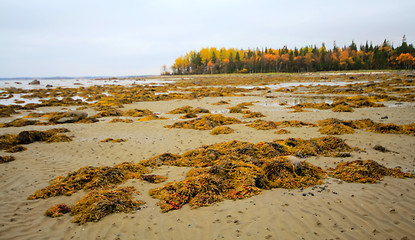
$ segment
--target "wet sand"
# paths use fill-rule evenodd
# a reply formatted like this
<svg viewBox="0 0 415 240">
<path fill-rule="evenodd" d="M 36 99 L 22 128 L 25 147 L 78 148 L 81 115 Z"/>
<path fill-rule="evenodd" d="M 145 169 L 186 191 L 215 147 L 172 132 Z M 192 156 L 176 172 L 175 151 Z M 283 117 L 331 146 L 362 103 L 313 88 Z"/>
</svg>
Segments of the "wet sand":
<svg viewBox="0 0 415 240">
<path fill-rule="evenodd" d="M 277 135 L 273 130 L 255 130 L 242 124 L 230 125 L 236 131 L 232 134 L 212 136 L 209 132 L 185 129 L 170 129 L 162 127 L 180 120 L 178 115 L 165 114 L 170 110 L 187 105 L 206 108 L 214 112 L 248 121 L 254 120 L 242 118 L 242 114 L 226 114 L 226 108 L 242 102 L 256 102 L 248 109 L 266 114 L 264 121 L 297 120 L 312 122 L 332 117 L 347 120 L 369 118 L 377 122 L 404 124 L 413 123 L 415 118 L 415 105 L 411 103 L 384 108 L 360 108 L 351 113 L 336 113 L 329 110 L 313 110 L 309 112 L 291 113 L 275 99 L 258 96 L 239 97 L 213 97 L 191 100 L 176 100 L 161 102 L 147 102 L 125 105 L 124 111 L 131 108 L 148 109 L 170 119 L 143 122 L 123 123 L 107 123 L 111 118 L 102 118 L 100 122 L 92 124 L 64 124 L 58 126 L 70 129 L 68 135 L 73 137 L 73 141 L 68 143 L 34 143 L 26 146 L 28 151 L 12 154 L 17 160 L 1 165 L 0 186 L 0 239 L 290 239 L 415 239 L 415 178 L 401 179 L 386 177 L 378 184 L 346 183 L 330 177 L 325 180 L 325 184 L 312 188 L 290 190 L 282 189 L 264 190 L 262 194 L 243 200 L 226 200 L 207 207 L 192 209 L 186 205 L 181 209 L 162 214 L 155 200 L 148 195 L 149 190 L 165 183 L 153 184 L 138 180 L 130 180 L 122 186 L 134 186 L 142 193 L 135 198 L 146 201 L 145 205 L 135 213 L 122 213 L 109 215 L 98 222 L 79 225 L 72 223 L 72 217 L 68 215 L 57 218 L 44 217 L 45 210 L 58 203 L 73 204 L 86 193 L 82 190 L 71 196 L 64 196 L 35 200 L 25 200 L 33 191 L 47 186 L 50 179 L 87 166 L 110 166 L 127 161 L 137 162 L 165 152 L 180 154 L 203 145 L 235 140 L 249 141 L 253 143 L 296 137 L 307 139 L 322 136 L 316 127 L 286 128 L 291 134 Z M 340 135 L 350 146 L 362 148 L 362 152 L 353 152 L 351 158 L 312 157 L 305 159 L 311 163 L 326 169 L 341 161 L 361 160 L 375 160 L 387 167 L 399 167 L 404 171 L 415 172 L 415 136 L 396 134 L 380 134 L 358 130 L 353 134 Z M 189 168 L 164 166 L 153 173 L 168 176 L 168 181 L 183 180 Z M 57 126 L 27 126 L 18 128 L 0 128 L 0 134 L 15 133 L 25 130 L 46 130 Z M 108 137 L 127 139 L 122 143 L 104 143 L 99 141 Z M 393 152 L 382 153 L 372 149 L 376 143 L 386 147 Z M 229 100 L 229 105 L 211 105 L 221 100 Z M 43 109 L 49 111 L 62 109 L 58 107 Z M 380 119 L 386 115 L 389 119 Z"/>
</svg>

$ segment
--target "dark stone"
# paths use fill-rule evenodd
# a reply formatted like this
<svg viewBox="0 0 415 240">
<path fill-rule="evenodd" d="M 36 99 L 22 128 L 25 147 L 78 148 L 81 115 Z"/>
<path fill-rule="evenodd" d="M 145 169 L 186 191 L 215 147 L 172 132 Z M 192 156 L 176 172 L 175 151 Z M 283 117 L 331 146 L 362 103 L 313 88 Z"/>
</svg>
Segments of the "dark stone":
<svg viewBox="0 0 415 240">
<path fill-rule="evenodd" d="M 38 80 L 34 80 L 30 82 L 29 85 L 39 85 L 40 83 L 40 81 Z"/>
</svg>

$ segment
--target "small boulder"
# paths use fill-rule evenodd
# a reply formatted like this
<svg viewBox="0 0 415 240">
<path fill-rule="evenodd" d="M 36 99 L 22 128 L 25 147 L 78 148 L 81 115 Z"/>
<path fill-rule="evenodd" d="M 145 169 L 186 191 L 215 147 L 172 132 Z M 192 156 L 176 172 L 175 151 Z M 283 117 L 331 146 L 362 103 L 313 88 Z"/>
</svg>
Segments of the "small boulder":
<svg viewBox="0 0 415 240">
<path fill-rule="evenodd" d="M 30 82 L 29 85 L 39 85 L 40 83 L 40 81 L 38 80 L 34 80 Z"/>
<path fill-rule="evenodd" d="M 84 119 L 88 117 L 88 115 L 86 112 L 78 111 L 73 111 L 71 112 L 67 112 L 64 116 L 60 118 L 55 121 L 57 123 L 72 123 L 77 122 Z"/>
</svg>

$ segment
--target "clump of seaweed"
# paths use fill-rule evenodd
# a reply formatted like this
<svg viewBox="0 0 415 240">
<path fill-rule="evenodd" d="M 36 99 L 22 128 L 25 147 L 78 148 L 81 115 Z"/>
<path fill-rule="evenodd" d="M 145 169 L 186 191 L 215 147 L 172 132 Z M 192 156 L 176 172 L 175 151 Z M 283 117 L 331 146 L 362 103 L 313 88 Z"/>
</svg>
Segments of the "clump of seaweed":
<svg viewBox="0 0 415 240">
<path fill-rule="evenodd" d="M 210 130 L 218 126 L 226 125 L 235 124 L 241 123 L 241 121 L 235 118 L 230 117 L 226 117 L 221 114 L 206 114 L 200 118 L 194 119 L 193 120 L 177 122 L 172 125 L 168 125 L 164 127 L 171 128 L 183 128 L 187 129 L 206 130 Z"/>
<path fill-rule="evenodd" d="M 124 112 L 118 109 L 112 108 L 106 108 L 101 111 L 93 116 L 91 116 L 95 118 L 110 117 L 118 117 L 123 115 L 124 113 Z"/>
<path fill-rule="evenodd" d="M 64 204 L 57 204 L 53 206 L 46 210 L 45 214 L 46 216 L 54 218 L 55 217 L 59 217 L 70 212 L 70 207 L 68 205 Z"/>
<path fill-rule="evenodd" d="M 7 127 L 21 127 L 31 125 L 35 125 L 40 122 L 36 120 L 30 120 L 19 118 L 8 123 L 0 124 L 0 127 L 6 128 Z"/>
<path fill-rule="evenodd" d="M 139 200 L 138 201 L 133 199 L 133 194 L 137 193 L 134 187 L 121 187 L 114 190 L 94 190 L 90 192 L 85 196 L 76 202 L 71 208 L 71 213 L 74 217 L 73 222 L 77 223 L 81 225 L 87 222 L 96 222 L 104 217 L 113 213 L 119 213 L 121 212 L 126 213 L 135 211 L 146 202 Z"/>
<path fill-rule="evenodd" d="M 210 111 L 206 109 L 202 108 L 199 107 L 195 108 L 192 107 L 187 105 L 188 106 L 182 106 L 184 107 L 177 108 L 166 113 L 171 114 L 188 114 L 192 113 L 193 114 L 206 113 L 210 113 Z"/>
<path fill-rule="evenodd" d="M 123 114 L 124 116 L 137 117 L 143 117 L 151 115 L 153 115 L 155 114 L 151 111 L 147 109 L 131 109 L 129 110 L 124 112 Z"/>
<path fill-rule="evenodd" d="M 287 134 L 291 133 L 291 132 L 285 129 L 281 129 L 277 130 L 273 133 L 278 134 Z"/>
<path fill-rule="evenodd" d="M 0 156 L 0 164 L 3 163 L 10 162 L 15 160 L 15 157 L 13 156 Z"/>
<path fill-rule="evenodd" d="M 265 117 L 265 115 L 260 112 L 253 112 L 249 110 L 245 110 L 247 111 L 243 111 L 243 115 L 244 113 L 243 117 L 248 118 L 256 118 Z"/>
<path fill-rule="evenodd" d="M 353 108 L 348 105 L 342 104 L 340 104 L 332 108 L 332 111 L 335 112 L 352 112 L 354 111 Z"/>
<path fill-rule="evenodd" d="M 322 183 L 325 176 L 324 170 L 305 162 L 288 160 L 284 156 L 295 155 L 302 157 L 318 155 L 329 156 L 335 156 L 341 153 L 346 153 L 354 150 L 341 139 L 334 137 L 324 137 L 307 140 L 292 138 L 270 142 L 262 142 L 255 144 L 235 140 L 206 146 L 192 150 L 180 155 L 165 153 L 140 162 L 147 166 L 156 166 L 166 165 L 196 167 L 188 172 L 184 181 L 171 182 L 150 191 L 150 195 L 160 200 L 159 204 L 163 212 L 181 208 L 184 204 L 188 204 L 192 207 L 199 207 L 227 199 L 235 199 L 246 198 L 260 193 L 262 189 L 268 189 L 276 187 L 291 188 L 306 187 Z"/>
<path fill-rule="evenodd" d="M 288 107 L 288 109 L 293 109 L 292 113 L 293 112 L 303 112 L 305 108 L 310 108 L 322 110 L 332 109 L 333 112 L 352 112 L 353 108 L 376 107 L 385 107 L 385 105 L 380 103 L 376 103 L 377 99 L 372 97 L 362 96 L 352 96 L 350 97 L 346 97 L 340 98 L 335 102 L 331 104 L 325 103 L 309 103 L 309 102 L 298 104 L 294 106 Z"/>
<path fill-rule="evenodd" d="M 311 164 L 304 161 L 292 163 L 292 162 L 284 158 L 278 158 L 273 160 L 265 162 L 262 167 L 270 188 L 283 188 L 290 189 L 318 185 L 323 183 L 322 179 L 326 178 L 326 174 L 324 170 Z"/>
<path fill-rule="evenodd" d="M 376 103 L 376 99 L 370 97 L 357 95 L 355 96 L 347 97 L 343 99 L 339 100 L 339 102 L 345 101 L 346 102 L 352 107 L 354 108 L 373 107 L 385 107 L 385 105 L 381 103 Z M 339 103 L 333 103 L 336 105 Z"/>
<path fill-rule="evenodd" d="M 285 120 L 287 121 L 275 122 L 281 127 L 304 127 L 302 126 L 314 127 L 315 125 L 315 124 L 307 122 L 304 122 L 296 120 Z"/>
<path fill-rule="evenodd" d="M 336 155 L 341 152 L 350 152 L 354 149 L 348 145 L 341 139 L 336 137 L 328 136 L 327 137 L 315 138 L 308 140 L 304 140 L 300 138 L 289 138 L 285 140 L 277 140 L 273 142 L 286 146 L 287 146 L 289 154 L 286 155 L 295 155 L 299 157 L 304 158 L 310 156 L 315 156 L 319 155 L 326 156 L 330 156 L 332 157 Z"/>
<path fill-rule="evenodd" d="M 186 119 L 195 118 L 198 116 L 196 114 L 192 113 L 188 113 L 184 115 L 179 117 L 179 119 Z"/>
<path fill-rule="evenodd" d="M 325 174 L 323 170 L 310 164 L 304 162 L 293 164 L 289 161 L 281 158 L 257 161 L 256 164 L 230 159 L 224 155 L 221 161 L 216 162 L 211 168 L 199 168 L 188 173 L 186 179 L 182 181 L 168 183 L 164 186 L 150 190 L 150 195 L 154 198 L 160 199 L 159 205 L 163 212 L 178 209 L 187 203 L 193 208 L 205 206 L 227 199 L 241 199 L 250 197 L 261 193 L 262 189 L 268 189 L 276 187 L 289 188 L 305 187 L 323 183 L 321 179 L 325 178 Z"/>
<path fill-rule="evenodd" d="M 348 125 L 356 129 L 365 129 L 373 127 L 373 125 L 376 123 L 370 119 L 362 119 L 358 120 L 344 121 L 344 124 Z"/>
<path fill-rule="evenodd" d="M 387 168 L 373 160 L 357 160 L 350 162 L 343 162 L 338 164 L 335 169 L 330 169 L 329 175 L 347 182 L 371 183 L 375 183 L 381 181 L 384 176 L 391 176 L 401 178 L 409 177 L 413 177 L 413 175 L 409 173 L 403 172 L 396 168 Z"/>
<path fill-rule="evenodd" d="M 147 175 L 141 175 L 140 179 L 141 179 L 148 182 L 153 183 L 158 183 L 163 182 L 167 180 L 167 177 L 159 175 L 149 174 Z"/>
<path fill-rule="evenodd" d="M 227 101 L 222 100 L 215 103 L 212 103 L 212 105 L 225 105 L 230 103 Z"/>
<path fill-rule="evenodd" d="M 273 121 L 269 121 L 258 119 L 251 123 L 247 124 L 246 125 L 246 126 L 254 128 L 258 130 L 265 130 L 276 129 L 280 126 L 275 122 Z"/>
<path fill-rule="evenodd" d="M 368 131 L 377 133 L 388 134 L 404 134 L 415 135 L 415 124 L 401 125 L 399 125 L 391 123 L 374 123 L 368 130 Z"/>
<path fill-rule="evenodd" d="M 103 142 L 110 142 L 115 143 L 126 142 L 126 141 L 125 139 L 115 138 L 117 139 L 111 138 L 107 138 L 103 140 L 100 141 Z"/>
<path fill-rule="evenodd" d="M 72 137 L 71 139 L 70 137 L 63 134 L 55 134 L 53 135 L 46 140 L 47 143 L 60 142 L 68 142 L 72 141 Z"/>
<path fill-rule="evenodd" d="M 171 182 L 161 187 L 150 190 L 149 195 L 160 200 L 159 205 L 162 211 L 165 212 L 172 210 L 180 209 L 184 204 L 189 203 L 191 207 L 196 208 L 194 207 L 206 206 L 215 202 L 223 201 L 222 195 L 226 188 L 220 178 L 207 174 L 197 176 L 178 182 Z"/>
<path fill-rule="evenodd" d="M 229 113 L 243 113 L 244 110 L 248 109 L 248 106 L 252 106 L 254 104 L 251 102 L 244 102 L 242 103 L 241 103 L 233 107 L 227 108 L 229 109 Z"/>
<path fill-rule="evenodd" d="M 10 153 L 14 153 L 24 151 L 28 149 L 20 145 L 15 145 L 17 146 L 13 146 L 9 148 L 6 150 L 4 151 Z"/>
<path fill-rule="evenodd" d="M 18 109 L 19 107 L 15 105 L 13 106 L 14 105 L 10 105 L 4 106 L 6 105 L 0 105 L 0 117 L 10 117 L 12 115 L 18 113 L 15 111 L 17 107 Z"/>
<path fill-rule="evenodd" d="M 140 165 L 141 164 L 146 167 L 150 167 L 150 168 L 154 169 L 162 165 L 175 165 L 172 163 L 176 162 L 177 159 L 180 158 L 180 155 L 169 153 L 164 153 L 153 157 L 152 158 L 140 161 Z"/>
<path fill-rule="evenodd" d="M 304 107 L 301 105 L 293 105 L 295 106 L 287 107 L 287 109 L 291 109 L 293 110 L 289 112 L 291 113 L 306 112 L 311 112 L 307 110 L 304 110 Z"/>
<path fill-rule="evenodd" d="M 164 117 L 160 117 L 156 115 L 149 115 L 147 116 L 146 116 L 137 120 L 138 121 L 146 121 L 159 120 L 163 120 L 168 119 Z"/>
<path fill-rule="evenodd" d="M 355 132 L 353 128 L 349 126 L 347 126 L 343 124 L 337 124 L 338 123 L 334 124 L 322 126 L 318 131 L 322 134 L 331 135 L 352 134 Z"/>
<path fill-rule="evenodd" d="M 369 119 L 353 120 L 344 121 L 336 118 L 331 118 L 323 120 L 317 122 L 320 127 L 319 131 L 323 134 L 334 135 L 345 134 L 349 134 L 354 133 L 354 129 L 368 129 L 368 131 L 379 132 L 383 132 L 383 133 L 387 132 L 391 133 L 391 129 L 396 130 L 392 133 L 403 133 L 401 126 L 394 125 L 384 126 L 386 124 L 376 123 Z"/>
<path fill-rule="evenodd" d="M 276 129 L 280 127 L 299 127 L 306 126 L 313 127 L 316 125 L 315 124 L 296 120 L 284 121 L 279 122 L 269 121 L 258 119 L 253 122 L 246 125 L 246 126 L 254 128 L 258 130 L 263 130 Z"/>
<path fill-rule="evenodd" d="M 211 135 L 228 134 L 233 133 L 234 131 L 233 129 L 227 126 L 218 126 L 220 127 L 215 127 L 210 133 Z"/>
<path fill-rule="evenodd" d="M 37 141 L 46 142 L 69 141 L 70 137 L 65 135 L 55 136 L 57 134 L 69 131 L 65 128 L 59 128 L 43 131 L 23 131 L 18 134 L 6 134 L 0 136 L 0 150 L 9 149 L 15 146 L 23 144 L 29 144 Z"/>
<path fill-rule="evenodd" d="M 94 116 L 92 117 L 88 117 L 88 114 L 84 112 L 80 111 L 70 111 L 68 112 L 56 112 L 48 113 L 43 116 L 48 118 L 48 123 L 51 124 L 72 123 L 94 123 L 99 121 Z"/>
<path fill-rule="evenodd" d="M 61 195 L 71 195 L 75 192 L 83 189 L 87 190 L 112 187 L 122 183 L 130 179 L 138 179 L 141 175 L 150 172 L 147 168 L 141 164 L 137 164 L 132 162 L 125 162 L 111 167 L 94 167 L 90 166 L 81 168 L 77 171 L 71 172 L 65 177 L 59 176 L 49 182 L 49 186 L 38 190 L 28 197 L 29 200 L 42 198 L 44 199 Z"/>
<path fill-rule="evenodd" d="M 110 120 L 109 123 L 133 123 L 133 120 L 129 119 L 113 118 L 115 119 Z"/>
<path fill-rule="evenodd" d="M 326 103 L 306 103 L 308 102 L 299 104 L 289 107 L 286 108 L 289 109 L 293 109 L 292 113 L 293 112 L 309 112 L 303 109 L 305 108 L 312 108 L 322 110 L 326 110 L 331 108 L 331 105 Z"/>
</svg>

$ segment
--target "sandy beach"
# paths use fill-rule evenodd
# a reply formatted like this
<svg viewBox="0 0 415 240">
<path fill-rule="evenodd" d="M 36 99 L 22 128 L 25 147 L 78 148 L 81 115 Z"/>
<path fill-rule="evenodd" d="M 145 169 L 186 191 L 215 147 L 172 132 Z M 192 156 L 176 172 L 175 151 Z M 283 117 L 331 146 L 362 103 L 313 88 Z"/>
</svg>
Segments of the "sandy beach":
<svg viewBox="0 0 415 240">
<path fill-rule="evenodd" d="M 276 134 L 274 130 L 258 130 L 246 126 L 246 123 L 229 125 L 235 132 L 230 134 L 212 135 L 207 131 L 188 129 L 172 129 L 163 127 L 179 121 L 180 114 L 166 114 L 171 110 L 185 106 L 200 107 L 228 117 L 233 117 L 245 122 L 251 122 L 255 120 L 242 117 L 240 113 L 229 113 L 227 108 L 245 102 L 253 102 L 249 110 L 262 113 L 266 116 L 260 119 L 271 121 L 297 120 L 314 123 L 320 120 L 331 118 L 346 120 L 370 119 L 378 123 L 410 124 L 415 122 L 415 105 L 412 101 L 382 107 L 357 108 L 352 112 L 334 112 L 330 110 L 308 109 L 309 112 L 292 112 L 278 101 L 291 93 L 253 91 L 245 96 L 208 97 L 193 99 L 175 99 L 167 101 L 137 102 L 123 105 L 122 111 L 133 109 L 148 109 L 167 120 L 139 121 L 131 116 L 133 123 L 108 123 L 113 117 L 100 118 L 98 123 L 61 124 L 57 126 L 32 126 L 0 128 L 0 134 L 16 134 L 25 130 L 45 130 L 62 126 L 70 130 L 67 134 L 74 141 L 54 143 L 37 142 L 26 145 L 27 151 L 1 155 L 14 155 L 16 161 L 0 164 L 0 239 L 197 239 L 415 239 L 415 178 L 395 178 L 387 176 L 377 183 L 349 183 L 330 177 L 324 180 L 324 184 L 314 187 L 295 189 L 275 188 L 249 198 L 237 200 L 225 200 L 206 207 L 191 209 L 188 204 L 177 210 L 162 213 L 157 200 L 149 196 L 148 191 L 166 183 L 153 184 L 137 179 L 131 179 L 120 186 L 134 186 L 141 194 L 134 197 L 146 202 L 140 209 L 131 213 L 118 213 L 107 216 L 97 222 L 91 222 L 81 225 L 72 222 L 73 217 L 68 214 L 57 218 L 50 218 L 43 214 L 48 208 L 58 203 L 73 204 L 86 193 L 82 190 L 70 196 L 58 196 L 46 199 L 27 200 L 28 196 L 39 189 L 48 186 L 49 180 L 86 166 L 112 166 L 124 162 L 137 162 L 164 153 L 182 154 L 190 150 L 206 145 L 235 140 L 245 141 L 253 143 L 291 138 L 309 139 L 325 136 L 318 131 L 318 127 L 285 127 L 289 134 Z M 314 156 L 302 159 L 325 170 L 343 161 L 362 160 L 373 160 L 389 168 L 398 168 L 405 172 L 415 173 L 415 139 L 413 135 L 399 134 L 381 134 L 359 129 L 353 134 L 337 135 L 352 147 L 359 147 L 361 151 L 353 151 L 350 158 Z M 151 173 L 168 177 L 167 182 L 184 180 L 189 167 L 162 166 Z M 38 110 L 45 112 L 61 111 L 63 107 L 44 107 Z M 100 142 L 107 138 L 121 138 L 127 141 L 119 143 Z M 380 152 L 373 149 L 376 144 L 386 147 L 391 152 Z M 229 101 L 228 105 L 212 105 L 220 101 Z M 3 118 L 1 122 L 9 122 L 17 116 Z M 94 109 L 83 110 L 90 115 L 94 115 Z M 73 110 L 77 107 L 65 107 Z"/>
</svg>

